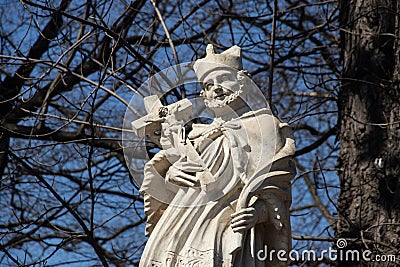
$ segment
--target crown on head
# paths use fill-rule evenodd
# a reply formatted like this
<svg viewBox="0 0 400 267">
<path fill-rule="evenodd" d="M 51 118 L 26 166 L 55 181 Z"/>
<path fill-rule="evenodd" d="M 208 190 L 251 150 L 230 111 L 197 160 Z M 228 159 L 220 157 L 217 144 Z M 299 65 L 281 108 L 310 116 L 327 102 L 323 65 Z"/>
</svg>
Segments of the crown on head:
<svg viewBox="0 0 400 267">
<path fill-rule="evenodd" d="M 201 59 L 196 60 L 193 66 L 194 72 L 195 70 L 196 75 L 200 80 L 204 75 L 210 71 L 215 68 L 228 67 L 233 68 L 237 70 L 242 70 L 242 61 L 241 48 L 235 45 L 220 54 L 215 54 L 214 48 L 212 44 L 208 44 L 206 50 L 206 57 Z"/>
</svg>

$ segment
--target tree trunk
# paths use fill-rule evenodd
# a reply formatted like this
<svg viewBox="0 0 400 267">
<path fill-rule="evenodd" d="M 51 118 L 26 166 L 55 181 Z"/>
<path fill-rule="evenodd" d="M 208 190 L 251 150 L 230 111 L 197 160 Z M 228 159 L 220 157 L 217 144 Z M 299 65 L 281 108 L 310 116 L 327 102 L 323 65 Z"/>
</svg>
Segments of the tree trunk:
<svg viewBox="0 0 400 267">
<path fill-rule="evenodd" d="M 399 5 L 396 0 L 340 0 L 343 60 L 342 89 L 338 99 L 340 128 L 339 135 L 341 150 L 339 160 L 339 174 L 341 181 L 341 192 L 338 202 L 338 219 L 336 233 L 337 238 L 346 238 L 348 243 L 345 249 L 370 250 L 375 255 L 399 254 L 400 248 L 400 105 L 399 18 Z M 395 262 L 352 262 L 340 261 L 338 266 L 395 266 Z"/>
</svg>

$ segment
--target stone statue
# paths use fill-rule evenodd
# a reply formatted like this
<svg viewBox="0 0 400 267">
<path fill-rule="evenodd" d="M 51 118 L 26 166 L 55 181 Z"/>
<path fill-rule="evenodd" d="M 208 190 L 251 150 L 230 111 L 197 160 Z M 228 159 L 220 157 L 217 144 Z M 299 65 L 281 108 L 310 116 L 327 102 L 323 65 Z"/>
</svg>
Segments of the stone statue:
<svg viewBox="0 0 400 267">
<path fill-rule="evenodd" d="M 149 115 L 132 123 L 134 129 L 142 135 L 146 135 L 162 148 L 145 166 L 143 182 L 141 186 L 141 192 L 144 196 L 147 219 L 146 233 L 149 237 L 140 262 L 141 266 L 284 266 L 289 263 L 276 260 L 267 261 L 257 258 L 257 252 L 268 246 L 268 250 L 284 250 L 288 252 L 291 248 L 291 236 L 289 212 L 291 201 L 291 180 L 295 174 L 295 168 L 291 160 L 296 148 L 291 129 L 272 114 L 269 108 L 261 107 L 254 110 L 248 102 L 252 95 L 251 87 L 254 86 L 247 72 L 242 69 L 241 50 L 237 45 L 220 54 L 215 53 L 212 45 L 208 45 L 206 57 L 194 62 L 193 69 L 203 88 L 202 95 L 205 105 L 215 114 L 212 124 L 193 124 L 190 131 L 184 126 L 191 112 L 191 105 L 187 98 L 164 108 L 156 96 L 147 99 Z"/>
</svg>

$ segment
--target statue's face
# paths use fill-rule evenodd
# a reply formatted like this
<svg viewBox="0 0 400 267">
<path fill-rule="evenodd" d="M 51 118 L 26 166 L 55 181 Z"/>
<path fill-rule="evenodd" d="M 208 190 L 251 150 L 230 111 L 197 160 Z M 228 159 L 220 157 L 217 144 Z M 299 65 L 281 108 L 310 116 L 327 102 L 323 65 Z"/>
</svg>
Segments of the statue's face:
<svg viewBox="0 0 400 267">
<path fill-rule="evenodd" d="M 209 73 L 206 77 L 204 77 L 202 85 L 203 85 L 204 91 L 203 95 L 206 99 L 213 100 L 217 100 L 223 102 L 231 95 L 236 92 L 240 89 L 240 85 L 237 79 L 237 75 L 235 71 L 228 69 L 219 69 Z"/>
<path fill-rule="evenodd" d="M 149 124 L 145 129 L 145 134 L 147 138 L 158 146 L 161 147 L 160 139 L 161 137 L 161 131 L 162 125 L 161 127 L 161 122 L 156 122 Z"/>
</svg>

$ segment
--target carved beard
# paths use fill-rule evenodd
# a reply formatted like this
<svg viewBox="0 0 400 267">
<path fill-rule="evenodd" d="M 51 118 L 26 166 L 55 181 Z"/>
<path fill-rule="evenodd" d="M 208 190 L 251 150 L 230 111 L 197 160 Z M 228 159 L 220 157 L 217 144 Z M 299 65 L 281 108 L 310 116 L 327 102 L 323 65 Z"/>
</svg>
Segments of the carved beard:
<svg viewBox="0 0 400 267">
<path fill-rule="evenodd" d="M 214 111 L 220 109 L 225 109 L 228 105 L 236 100 L 243 94 L 243 89 L 242 91 L 243 86 L 241 83 L 240 86 L 239 90 L 236 91 L 227 96 L 222 100 L 214 99 L 209 99 L 205 98 L 204 101 L 206 107 Z"/>
</svg>

